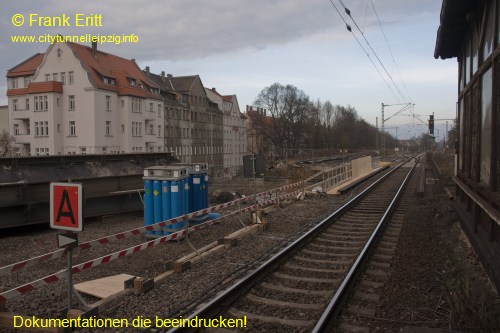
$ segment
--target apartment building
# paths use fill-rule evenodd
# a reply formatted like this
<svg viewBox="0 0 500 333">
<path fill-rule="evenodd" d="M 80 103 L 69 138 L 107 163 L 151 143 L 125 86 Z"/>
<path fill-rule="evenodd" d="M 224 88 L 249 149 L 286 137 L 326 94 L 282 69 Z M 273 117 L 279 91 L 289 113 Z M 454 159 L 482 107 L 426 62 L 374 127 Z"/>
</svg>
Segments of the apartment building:
<svg viewBox="0 0 500 333">
<path fill-rule="evenodd" d="M 240 111 L 238 101 L 236 95 L 222 95 L 214 88 L 205 88 L 208 98 L 213 102 L 215 102 L 223 113 L 223 140 L 224 158 L 223 162 L 224 168 L 224 176 L 231 177 L 241 173 L 241 169 L 243 165 L 243 157 L 247 152 L 247 143 L 245 123 L 246 118 Z"/>
<path fill-rule="evenodd" d="M 267 161 L 273 161 L 276 154 L 276 148 L 270 139 L 269 133 L 272 129 L 272 118 L 267 115 L 266 109 L 247 105 L 245 114 L 247 118 L 246 124 L 247 144 L 248 149 L 251 154 L 265 154 Z"/>
<path fill-rule="evenodd" d="M 185 76 L 174 76 L 163 72 L 159 75 L 151 73 L 148 66 L 143 73 L 160 87 L 160 93 L 163 98 L 165 107 L 164 114 L 165 121 L 164 128 L 164 144 L 167 150 L 172 152 L 182 163 L 208 163 L 211 175 L 217 177 L 223 176 L 223 114 L 216 104 L 208 98 L 199 75 Z"/>
<path fill-rule="evenodd" d="M 164 119 L 164 103 L 158 86 L 144 74 L 134 61 L 97 50 L 96 42 L 91 47 L 69 42 L 51 44 L 45 53 L 39 53 L 9 70 L 7 74 L 8 88 L 7 93 L 8 99 L 10 131 L 15 139 L 19 155 L 95 154 L 110 153 L 153 152 L 164 151 L 163 129 Z"/>
</svg>

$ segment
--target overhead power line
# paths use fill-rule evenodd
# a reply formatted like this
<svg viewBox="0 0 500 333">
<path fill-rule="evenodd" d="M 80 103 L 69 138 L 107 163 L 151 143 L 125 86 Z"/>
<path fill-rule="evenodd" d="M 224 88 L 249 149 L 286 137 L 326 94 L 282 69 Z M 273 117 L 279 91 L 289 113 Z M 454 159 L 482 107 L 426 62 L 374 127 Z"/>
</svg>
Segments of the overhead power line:
<svg viewBox="0 0 500 333">
<path fill-rule="evenodd" d="M 410 95 L 402 76 L 400 72 L 396 62 L 387 38 L 387 37 L 383 28 L 374 4 L 373 0 L 369 0 L 371 4 L 378 22 L 386 43 L 393 62 L 402 84 L 407 96 L 411 103 L 413 103 L 413 101 Z"/>
<path fill-rule="evenodd" d="M 391 92 L 398 101 L 401 102 L 398 97 L 393 90 L 390 84 L 376 65 L 372 58 L 371 58 L 369 53 L 361 43 L 357 37 L 352 30 L 351 26 L 349 25 L 342 15 L 338 8 L 333 1 L 334 0 L 329 0 L 345 24 L 346 25 L 346 29 L 351 33 L 357 42 L 369 59 L 372 64 L 379 74 L 382 79 L 386 84 Z"/>
<path fill-rule="evenodd" d="M 414 104 L 403 81 L 400 73 L 398 68 L 398 72 L 400 76 L 406 91 L 408 95 L 408 98 L 405 97 L 394 80 L 384 64 L 376 52 L 373 48 L 354 18 L 352 17 L 351 12 L 347 7 L 342 0 L 338 0 L 344 9 L 345 12 L 353 23 L 365 41 L 371 51 L 376 58 L 379 64 L 392 84 L 392 87 L 391 86 L 371 58 L 369 52 L 365 49 L 356 36 L 352 30 L 351 26 L 347 22 L 343 16 L 340 11 L 332 0 L 330 0 L 331 4 L 332 4 L 339 15 L 346 25 L 347 29 L 352 33 L 358 43 L 370 60 L 377 71 L 391 91 L 391 92 L 399 103 L 405 102 L 409 104 Z M 395 64 L 394 56 L 393 55 L 384 32 L 382 30 L 383 34 L 390 51 L 394 64 Z M 375 12 L 376 16 L 380 26 L 382 28 L 381 23 L 375 10 Z M 393 87 L 397 90 L 397 95 L 392 88 Z M 375 9 L 372 1 L 372 7 Z M 406 102 L 409 98 L 410 102 Z"/>
</svg>

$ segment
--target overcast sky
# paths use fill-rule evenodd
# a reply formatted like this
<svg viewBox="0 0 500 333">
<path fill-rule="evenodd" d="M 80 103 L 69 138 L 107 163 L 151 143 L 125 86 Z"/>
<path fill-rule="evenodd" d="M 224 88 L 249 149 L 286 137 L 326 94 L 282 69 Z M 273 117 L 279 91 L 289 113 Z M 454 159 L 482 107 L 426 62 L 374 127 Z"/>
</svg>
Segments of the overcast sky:
<svg viewBox="0 0 500 333">
<path fill-rule="evenodd" d="M 342 0 L 376 54 L 372 52 L 353 22 L 344 14 L 360 44 L 369 52 L 369 57 L 348 30 L 332 4 L 343 10 L 340 0 L 264 0 L 242 1 L 220 0 L 73 0 L 0 0 L 2 4 L 0 15 L 0 69 L 4 75 L 8 70 L 35 53 L 45 51 L 49 45 L 45 43 L 17 44 L 11 42 L 10 35 L 77 34 L 136 34 L 139 38 L 139 44 L 105 44 L 97 46 L 101 50 L 127 58 L 135 58 L 141 68 L 148 66 L 156 73 L 164 71 L 175 76 L 199 74 L 205 87 L 215 87 L 222 95 L 237 94 L 242 113 L 247 105 L 251 105 L 261 90 L 275 82 L 294 85 L 305 92 L 313 100 L 330 101 L 334 104 L 350 105 L 356 108 L 360 116 L 374 125 L 376 117 L 381 117 L 381 104 L 392 105 L 385 108 L 385 119 L 393 115 L 401 108 L 395 104 L 406 102 L 415 102 L 414 113 L 421 116 L 414 119 L 406 112 L 402 115 L 393 117 L 386 123 L 389 133 L 399 127 L 398 137 L 402 138 L 425 131 L 428 115 L 434 113 L 437 119 L 455 119 L 457 59 L 437 60 L 433 57 L 441 5 L 441 1 L 431 0 L 412 1 L 404 0 Z M 102 15 L 102 27 L 29 27 L 28 15 L 53 16 L 65 14 L 73 18 L 75 13 Z M 6 104 L 6 78 L 0 80 L 0 104 Z M 12 26 L 13 14 L 21 14 L 27 19 L 22 27 Z M 391 50 L 391 54 L 377 19 L 377 13 Z M 416 124 L 409 128 L 402 124 Z M 378 57 L 386 69 L 381 67 Z"/>
</svg>

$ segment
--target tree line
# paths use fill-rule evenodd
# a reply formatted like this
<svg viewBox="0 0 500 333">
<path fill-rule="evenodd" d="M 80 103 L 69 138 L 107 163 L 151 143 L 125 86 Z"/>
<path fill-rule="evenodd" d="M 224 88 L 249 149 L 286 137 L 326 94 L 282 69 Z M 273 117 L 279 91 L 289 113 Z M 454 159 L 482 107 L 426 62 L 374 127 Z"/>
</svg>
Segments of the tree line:
<svg viewBox="0 0 500 333">
<path fill-rule="evenodd" d="M 323 102 L 319 100 L 313 102 L 305 92 L 290 84 L 286 85 L 275 83 L 263 89 L 256 98 L 254 105 L 264 111 L 260 112 L 252 117 L 253 126 L 256 134 L 264 137 L 278 149 L 296 150 L 303 149 L 347 149 L 351 150 L 366 149 L 377 149 L 376 140 L 378 134 L 379 142 L 382 142 L 382 132 L 377 133 L 377 129 L 360 117 L 354 107 L 348 106 L 335 105 L 328 101 Z M 385 133 L 385 147 L 394 147 L 395 139 L 390 135 Z"/>
</svg>

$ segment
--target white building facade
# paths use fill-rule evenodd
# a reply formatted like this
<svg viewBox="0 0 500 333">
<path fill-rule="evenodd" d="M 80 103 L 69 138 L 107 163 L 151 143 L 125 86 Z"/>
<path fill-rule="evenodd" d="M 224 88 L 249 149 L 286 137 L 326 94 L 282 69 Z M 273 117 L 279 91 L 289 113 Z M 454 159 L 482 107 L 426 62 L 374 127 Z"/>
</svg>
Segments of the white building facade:
<svg viewBox="0 0 500 333">
<path fill-rule="evenodd" d="M 218 107 L 223 111 L 223 149 L 224 155 L 223 160 L 224 172 L 224 176 L 231 177 L 241 173 L 241 169 L 243 165 L 243 156 L 247 154 L 247 149 L 246 126 L 245 122 L 246 118 L 240 111 L 236 95 L 220 95 L 215 88 L 205 88 L 209 99 L 218 104 Z"/>
<path fill-rule="evenodd" d="M 157 85 L 146 77 L 133 60 L 126 59 L 96 50 L 96 45 L 89 47 L 73 43 L 53 43 L 44 54 L 38 54 L 9 70 L 7 74 L 8 86 L 8 99 L 10 131 L 14 137 L 20 155 L 96 154 L 111 153 L 152 152 L 164 151 L 163 132 L 163 113 L 164 105 Z"/>
</svg>

